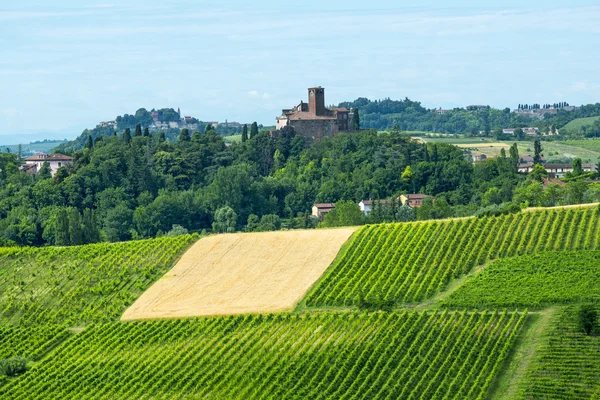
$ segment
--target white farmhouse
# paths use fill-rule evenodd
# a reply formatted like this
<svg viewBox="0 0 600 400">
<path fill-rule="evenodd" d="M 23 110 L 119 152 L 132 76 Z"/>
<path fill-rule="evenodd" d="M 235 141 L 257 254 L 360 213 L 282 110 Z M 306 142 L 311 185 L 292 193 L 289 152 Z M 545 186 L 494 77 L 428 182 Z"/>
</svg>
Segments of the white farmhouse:
<svg viewBox="0 0 600 400">
<path fill-rule="evenodd" d="M 51 171 L 51 175 L 54 176 L 58 169 L 73 163 L 72 157 L 61 154 L 45 154 L 41 153 L 25 158 L 25 164 L 22 169 L 30 173 L 38 173 L 42 166 L 46 161 Z"/>
</svg>

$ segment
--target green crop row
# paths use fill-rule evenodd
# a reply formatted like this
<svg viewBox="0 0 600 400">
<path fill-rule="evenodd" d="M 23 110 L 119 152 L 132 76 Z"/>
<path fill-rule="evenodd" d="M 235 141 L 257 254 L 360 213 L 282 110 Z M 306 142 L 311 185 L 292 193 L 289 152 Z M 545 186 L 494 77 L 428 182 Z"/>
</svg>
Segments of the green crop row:
<svg viewBox="0 0 600 400">
<path fill-rule="evenodd" d="M 480 399 L 484 397 L 515 340 L 526 313 L 446 311 L 440 312 L 363 312 L 257 315 L 103 324 L 90 326 L 58 347 L 49 358 L 35 365 L 31 370 L 0 388 L 0 397 L 4 399 L 39 398 L 79 399 L 84 398 L 112 399 L 153 398 L 186 399 L 190 398 L 241 399 L 401 399 Z"/>
<path fill-rule="evenodd" d="M 596 335 L 587 336 L 579 329 L 577 319 L 578 306 L 569 306 L 559 311 L 552 317 L 552 326 L 550 330 L 543 338 L 540 348 L 536 349 L 536 354 L 525 376 L 520 392 L 521 397 L 527 399 L 562 399 L 567 400 L 590 399 L 598 387 L 600 380 L 600 336 Z"/>
<path fill-rule="evenodd" d="M 421 301 L 446 288 L 450 280 L 468 273 L 474 267 L 495 259 L 544 251 L 596 249 L 600 247 L 599 208 L 550 210 L 513 214 L 504 216 L 458 220 L 374 225 L 364 227 L 357 233 L 350 248 L 330 267 L 321 281 L 307 296 L 305 302 L 309 306 L 351 306 L 363 303 L 413 303 Z"/>
<path fill-rule="evenodd" d="M 180 252 L 198 237 L 194 235 L 180 236 L 111 244 L 107 243 L 68 247 L 23 248 L 0 248 L 0 325 L 24 325 L 45 324 L 79 326 L 94 322 L 106 322 L 118 319 L 124 310 L 152 283 L 170 269 L 174 260 Z"/>
<path fill-rule="evenodd" d="M 600 302 L 600 251 L 566 251 L 562 252 L 546 252 L 494 261 L 475 277 L 469 280 L 449 296 L 443 305 L 451 307 L 481 307 L 485 308 L 510 307 L 538 307 L 555 304 L 587 302 Z"/>
</svg>

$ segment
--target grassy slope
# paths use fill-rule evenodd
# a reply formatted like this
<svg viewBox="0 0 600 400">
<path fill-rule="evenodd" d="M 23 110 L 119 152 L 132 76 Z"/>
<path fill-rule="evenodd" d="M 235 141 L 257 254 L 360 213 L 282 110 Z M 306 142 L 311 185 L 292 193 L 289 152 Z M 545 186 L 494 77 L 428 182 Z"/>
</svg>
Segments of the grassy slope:
<svg viewBox="0 0 600 400">
<path fill-rule="evenodd" d="M 595 117 L 588 117 L 578 118 L 571 121 L 559 130 L 561 134 L 569 133 L 572 134 L 576 134 L 581 133 L 581 128 L 584 126 L 591 126 L 596 120 L 600 119 L 600 115 Z"/>
<path fill-rule="evenodd" d="M 579 139 L 575 140 L 567 140 L 563 142 L 566 144 L 572 146 L 581 148 L 586 149 L 591 151 L 600 152 L 600 139 Z"/>
</svg>

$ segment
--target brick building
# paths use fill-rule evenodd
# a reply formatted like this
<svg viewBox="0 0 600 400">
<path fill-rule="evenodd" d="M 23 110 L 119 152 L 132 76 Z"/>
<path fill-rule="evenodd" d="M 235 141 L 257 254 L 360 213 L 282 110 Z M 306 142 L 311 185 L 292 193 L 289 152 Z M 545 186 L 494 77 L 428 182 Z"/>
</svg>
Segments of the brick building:
<svg viewBox="0 0 600 400">
<path fill-rule="evenodd" d="M 292 126 L 296 133 L 310 139 L 318 139 L 322 137 L 330 137 L 336 134 L 340 131 L 345 131 L 351 129 L 351 120 L 353 112 L 345 108 L 325 108 L 324 88 L 317 86 L 308 89 L 308 103 L 300 102 L 300 104 L 290 109 L 283 109 L 281 116 L 276 118 L 276 129 L 281 129 L 286 126 Z"/>
</svg>

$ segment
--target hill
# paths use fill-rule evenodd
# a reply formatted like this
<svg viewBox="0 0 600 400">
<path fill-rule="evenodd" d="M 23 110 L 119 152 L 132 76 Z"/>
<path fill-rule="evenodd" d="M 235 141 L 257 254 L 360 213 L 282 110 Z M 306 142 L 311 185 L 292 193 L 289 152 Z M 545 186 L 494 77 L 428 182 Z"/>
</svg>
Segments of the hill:
<svg viewBox="0 0 600 400">
<path fill-rule="evenodd" d="M 283 311 L 292 309 L 335 258 L 341 246 L 355 230 L 351 228 L 325 230 L 302 230 L 275 232 L 229 234 L 208 237 L 199 241 L 188 250 L 174 267 L 139 298 L 123 315 L 122 320 L 250 313 Z"/>
<path fill-rule="evenodd" d="M 560 131 L 561 134 L 583 134 L 587 132 L 587 130 L 593 126 L 595 122 L 600 120 L 600 116 L 595 116 L 593 117 L 587 117 L 577 118 L 564 125 Z"/>
<path fill-rule="evenodd" d="M 597 336 L 586 336 L 576 325 L 580 304 L 599 301 L 600 208 L 592 207 L 542 210 L 492 217 L 371 225 L 354 232 L 350 229 L 216 235 L 203 238 L 187 250 L 173 269 L 172 262 L 197 236 L 189 235 L 120 243 L 51 248 L 0 248 L 0 367 L 25 356 L 27 371 L 0 371 L 0 398 L 104 398 L 327 399 L 477 399 L 490 398 L 539 399 L 589 399 L 596 389 L 600 371 Z M 135 310 L 148 313 L 137 318 L 161 317 L 157 320 L 119 321 Z M 246 314 L 168 319 L 164 317 L 239 312 Z M 313 288 L 294 311 L 289 311 L 311 284 Z"/>
</svg>

